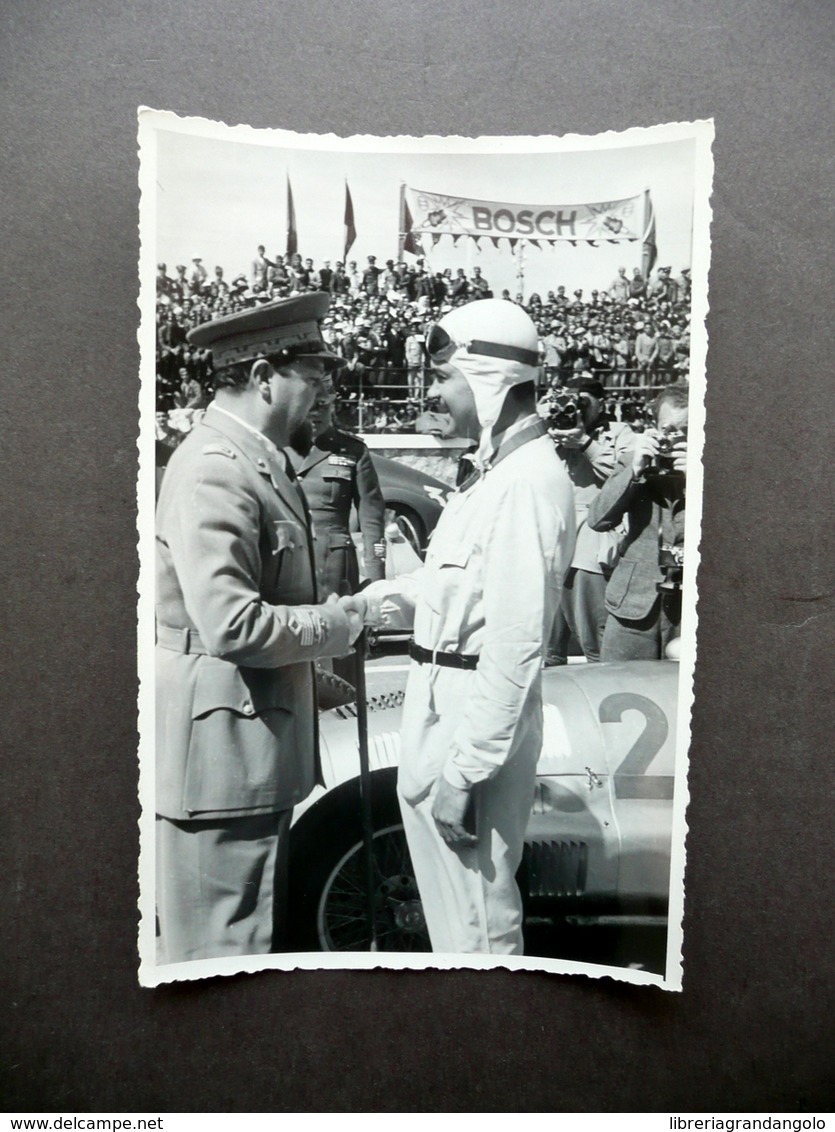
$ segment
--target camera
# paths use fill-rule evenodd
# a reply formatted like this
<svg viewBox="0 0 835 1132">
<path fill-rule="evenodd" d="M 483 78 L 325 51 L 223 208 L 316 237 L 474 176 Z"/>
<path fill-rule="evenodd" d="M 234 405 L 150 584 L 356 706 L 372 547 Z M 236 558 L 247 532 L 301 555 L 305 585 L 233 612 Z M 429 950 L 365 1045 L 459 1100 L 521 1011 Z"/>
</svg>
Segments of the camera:
<svg viewBox="0 0 835 1132">
<path fill-rule="evenodd" d="M 558 394 L 554 399 L 550 410 L 547 423 L 549 428 L 560 430 L 566 430 L 576 428 L 578 423 L 578 416 L 580 409 L 577 399 L 571 394 Z"/>
<path fill-rule="evenodd" d="M 675 459 L 674 448 L 679 442 L 687 440 L 687 427 L 681 428 L 671 425 L 664 429 L 655 431 L 658 443 L 658 453 L 648 470 L 658 475 L 684 475 L 676 470 L 674 464 Z"/>
<path fill-rule="evenodd" d="M 658 564 L 661 571 L 664 576 L 663 580 L 656 585 L 657 592 L 661 594 L 668 593 L 675 593 L 680 591 L 682 583 L 684 558 L 684 545 L 669 545 L 662 542 L 659 546 Z"/>
</svg>

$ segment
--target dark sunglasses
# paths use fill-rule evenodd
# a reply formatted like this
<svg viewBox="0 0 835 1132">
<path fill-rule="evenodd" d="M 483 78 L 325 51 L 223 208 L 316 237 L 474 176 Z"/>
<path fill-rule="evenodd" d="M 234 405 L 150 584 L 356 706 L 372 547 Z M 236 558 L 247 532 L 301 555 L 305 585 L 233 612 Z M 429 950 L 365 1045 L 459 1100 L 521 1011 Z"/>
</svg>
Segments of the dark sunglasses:
<svg viewBox="0 0 835 1132">
<path fill-rule="evenodd" d="M 424 351 L 430 362 L 439 365 L 448 362 L 457 349 L 464 349 L 470 354 L 476 354 L 511 361 L 516 361 L 529 366 L 538 366 L 538 352 L 514 346 L 475 339 L 464 342 L 455 342 L 439 324 L 433 324 L 426 333 Z"/>
</svg>

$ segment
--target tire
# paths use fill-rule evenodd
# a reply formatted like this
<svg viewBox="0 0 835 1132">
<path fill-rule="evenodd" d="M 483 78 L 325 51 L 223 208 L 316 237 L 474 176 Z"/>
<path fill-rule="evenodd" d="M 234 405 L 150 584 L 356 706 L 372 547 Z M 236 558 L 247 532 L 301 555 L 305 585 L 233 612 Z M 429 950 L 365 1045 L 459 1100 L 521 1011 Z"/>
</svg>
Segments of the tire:
<svg viewBox="0 0 835 1132">
<path fill-rule="evenodd" d="M 395 504 L 391 508 L 394 512 L 397 525 L 399 529 L 416 553 L 422 558 L 426 548 L 426 535 L 425 526 L 421 518 L 409 508 Z"/>
<path fill-rule="evenodd" d="M 371 950 L 365 883 L 365 864 L 358 779 L 339 786 L 308 811 L 293 830 L 291 841 L 290 890 L 288 913 L 288 939 L 291 951 L 367 951 Z M 375 935 L 377 951 L 426 952 L 431 949 L 395 793 L 396 772 L 393 768 L 376 772 L 372 777 Z"/>
</svg>

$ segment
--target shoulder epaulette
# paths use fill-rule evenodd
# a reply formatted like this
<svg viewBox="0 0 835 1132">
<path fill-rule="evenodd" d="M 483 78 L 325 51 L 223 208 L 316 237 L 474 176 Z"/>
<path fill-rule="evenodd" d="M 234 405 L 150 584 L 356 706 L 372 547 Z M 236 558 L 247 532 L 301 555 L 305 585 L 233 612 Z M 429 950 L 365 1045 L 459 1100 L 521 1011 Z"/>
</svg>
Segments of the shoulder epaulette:
<svg viewBox="0 0 835 1132">
<path fill-rule="evenodd" d="M 202 454 L 206 455 L 215 454 L 219 454 L 231 459 L 236 459 L 236 452 L 228 445 L 220 441 L 212 441 L 203 446 Z"/>
</svg>

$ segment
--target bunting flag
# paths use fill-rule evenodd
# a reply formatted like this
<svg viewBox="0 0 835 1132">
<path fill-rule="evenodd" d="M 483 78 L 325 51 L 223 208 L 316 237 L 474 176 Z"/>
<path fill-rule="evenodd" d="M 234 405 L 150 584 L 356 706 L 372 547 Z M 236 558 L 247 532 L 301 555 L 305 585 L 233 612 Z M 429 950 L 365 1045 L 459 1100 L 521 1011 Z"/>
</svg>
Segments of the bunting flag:
<svg viewBox="0 0 835 1132">
<path fill-rule="evenodd" d="M 295 213 L 292 190 L 288 173 L 287 180 L 287 239 L 286 252 L 287 256 L 295 255 L 298 251 L 298 240 Z"/>
<path fill-rule="evenodd" d="M 648 190 L 644 195 L 644 229 L 642 251 L 642 271 L 644 279 L 648 280 L 657 258 L 656 235 L 656 227 L 654 209 Z"/>
<path fill-rule="evenodd" d="M 425 232 L 431 234 L 434 244 L 442 236 L 477 238 L 485 234 L 495 242 L 499 239 L 531 239 L 552 245 L 564 241 L 579 243 L 607 240 L 618 243 L 641 241 L 647 230 L 646 212 L 649 191 L 630 197 L 600 202 L 575 204 L 532 204 L 486 201 L 419 190 L 403 185 L 401 189 L 401 236 L 408 251 L 410 238 L 415 239 Z"/>
<path fill-rule="evenodd" d="M 345 186 L 344 236 L 344 251 L 343 262 L 347 263 L 347 259 L 349 251 L 356 239 L 356 230 L 354 220 L 353 204 L 349 188 L 346 179 Z"/>
</svg>

